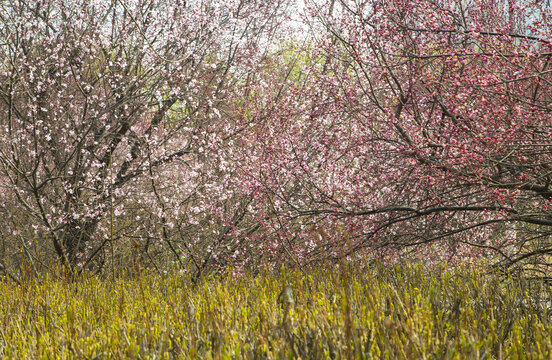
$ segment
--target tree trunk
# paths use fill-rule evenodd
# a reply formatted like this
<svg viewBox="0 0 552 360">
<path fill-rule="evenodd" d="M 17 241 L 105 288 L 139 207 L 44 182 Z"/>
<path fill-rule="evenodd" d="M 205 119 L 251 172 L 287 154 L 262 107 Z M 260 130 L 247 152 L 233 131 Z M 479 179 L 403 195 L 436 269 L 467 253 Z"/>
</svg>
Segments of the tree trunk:
<svg viewBox="0 0 552 360">
<path fill-rule="evenodd" d="M 82 263 L 85 259 L 87 247 L 91 245 L 92 236 L 96 228 L 97 224 L 96 220 L 92 222 L 88 221 L 83 222 L 73 221 L 65 228 L 63 239 L 63 243 L 65 254 L 69 263 L 72 268 L 75 268 L 83 265 Z"/>
</svg>

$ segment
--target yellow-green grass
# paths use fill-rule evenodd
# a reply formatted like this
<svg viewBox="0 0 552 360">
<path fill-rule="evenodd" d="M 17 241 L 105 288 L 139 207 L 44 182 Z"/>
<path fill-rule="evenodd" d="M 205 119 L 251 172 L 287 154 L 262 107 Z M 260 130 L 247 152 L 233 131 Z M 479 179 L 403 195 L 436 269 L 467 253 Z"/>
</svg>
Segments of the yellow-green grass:
<svg viewBox="0 0 552 360">
<path fill-rule="evenodd" d="M 472 268 L 427 270 L 418 265 L 397 267 L 350 268 L 345 271 L 328 267 L 294 272 L 205 278 L 196 286 L 187 278 L 177 274 L 162 276 L 152 274 L 102 279 L 89 276 L 69 281 L 50 276 L 41 280 L 23 280 L 21 286 L 9 281 L 0 282 L 0 359 L 140 359 L 278 359 L 282 358 L 323 359 L 327 358 L 448 359 L 483 359 L 550 358 L 552 333 L 547 300 L 551 297 L 550 287 L 538 282 L 488 275 Z M 277 301 L 285 282 L 293 289 L 293 303 Z"/>
</svg>

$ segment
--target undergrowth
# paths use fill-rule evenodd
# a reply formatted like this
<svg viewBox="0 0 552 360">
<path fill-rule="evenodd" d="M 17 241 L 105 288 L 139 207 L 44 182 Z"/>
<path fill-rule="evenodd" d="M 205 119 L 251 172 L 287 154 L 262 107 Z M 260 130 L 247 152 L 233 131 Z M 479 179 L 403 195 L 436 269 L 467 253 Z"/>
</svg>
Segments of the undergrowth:
<svg viewBox="0 0 552 360">
<path fill-rule="evenodd" d="M 163 276 L 148 274 L 110 278 L 84 277 L 71 281 L 51 275 L 40 280 L 32 279 L 22 280 L 21 285 L 8 281 L 0 282 L 0 359 L 11 359 L 285 359 L 289 358 L 316 359 L 350 358 L 363 359 L 496 359 L 549 358 L 552 349 L 550 317 L 552 294 L 551 287 L 537 281 L 485 274 L 473 268 L 427 270 L 418 264 L 393 268 L 378 266 L 367 269 L 351 268 L 344 270 L 325 268 L 303 272 L 260 273 L 254 276 L 204 278 L 197 284 L 177 274 Z M 292 296 L 278 296 L 287 284 L 291 287 Z"/>
</svg>

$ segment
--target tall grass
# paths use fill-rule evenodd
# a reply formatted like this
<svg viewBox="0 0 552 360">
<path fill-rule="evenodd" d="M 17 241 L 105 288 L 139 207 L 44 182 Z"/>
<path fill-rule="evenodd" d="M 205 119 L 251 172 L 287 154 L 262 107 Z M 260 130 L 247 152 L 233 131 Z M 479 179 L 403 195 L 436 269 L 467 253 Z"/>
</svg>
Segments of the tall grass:
<svg viewBox="0 0 552 360">
<path fill-rule="evenodd" d="M 549 358 L 552 350 L 549 302 L 552 297 L 551 288 L 541 283 L 484 274 L 472 268 L 427 270 L 418 265 L 398 267 L 350 268 L 346 271 L 329 268 L 283 274 L 265 273 L 254 276 L 206 278 L 196 286 L 187 278 L 174 274 L 163 277 L 151 274 L 104 279 L 85 277 L 72 281 L 49 276 L 42 280 L 23 279 L 20 286 L 11 281 L 0 282 L 0 359 L 122 359 L 323 359 L 344 358 L 367 359 L 496 359 Z M 277 297 L 288 283 L 293 291 L 293 300 L 283 304 Z"/>
</svg>

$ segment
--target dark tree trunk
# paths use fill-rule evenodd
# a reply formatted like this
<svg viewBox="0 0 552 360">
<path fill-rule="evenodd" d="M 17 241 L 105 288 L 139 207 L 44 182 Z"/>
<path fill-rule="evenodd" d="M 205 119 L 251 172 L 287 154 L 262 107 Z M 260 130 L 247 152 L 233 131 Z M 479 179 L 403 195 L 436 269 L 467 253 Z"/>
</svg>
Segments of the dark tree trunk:
<svg viewBox="0 0 552 360">
<path fill-rule="evenodd" d="M 88 246 L 91 245 L 92 236 L 96 229 L 97 223 L 88 221 L 83 222 L 73 221 L 65 227 L 63 239 L 63 244 L 66 256 L 70 266 L 74 268 L 79 266 L 81 262 L 85 260 L 86 251 Z"/>
</svg>

